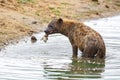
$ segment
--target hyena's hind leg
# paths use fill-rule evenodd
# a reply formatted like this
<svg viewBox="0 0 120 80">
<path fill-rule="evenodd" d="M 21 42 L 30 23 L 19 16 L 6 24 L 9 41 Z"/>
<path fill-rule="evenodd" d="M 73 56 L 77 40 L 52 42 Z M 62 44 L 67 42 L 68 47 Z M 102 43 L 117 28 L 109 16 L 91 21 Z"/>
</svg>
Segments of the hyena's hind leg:
<svg viewBox="0 0 120 80">
<path fill-rule="evenodd" d="M 98 49 L 97 45 L 96 44 L 96 40 L 90 40 L 86 42 L 82 55 L 82 57 L 90 58 L 94 58 L 97 53 Z"/>
</svg>

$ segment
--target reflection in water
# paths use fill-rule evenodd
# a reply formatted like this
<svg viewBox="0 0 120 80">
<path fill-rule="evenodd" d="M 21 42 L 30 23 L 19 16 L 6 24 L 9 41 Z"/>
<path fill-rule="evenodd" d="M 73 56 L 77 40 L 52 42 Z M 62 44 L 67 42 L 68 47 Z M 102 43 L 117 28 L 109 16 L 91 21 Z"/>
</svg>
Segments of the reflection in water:
<svg viewBox="0 0 120 80">
<path fill-rule="evenodd" d="M 46 76 L 45 74 L 45 78 L 46 77 L 49 79 L 72 79 L 70 80 L 74 79 L 87 78 L 99 78 L 103 77 L 101 75 L 102 72 L 104 72 L 105 62 L 105 60 L 101 59 L 103 60 L 99 59 L 90 59 L 80 58 L 82 59 L 74 60 L 73 58 L 72 62 L 65 66 L 69 66 L 66 68 L 67 67 L 58 68 L 54 68 L 50 67 L 52 68 L 48 67 L 51 65 L 45 65 L 44 67 Z"/>
<path fill-rule="evenodd" d="M 98 59 L 100 60 L 88 59 L 80 59 L 78 60 L 73 60 L 72 63 L 71 71 L 74 73 L 86 75 L 89 77 L 93 77 L 94 79 L 94 77 L 98 77 L 98 78 L 102 76 L 99 76 L 103 71 L 104 73 L 105 61 L 106 60 L 102 60 Z M 97 76 L 89 76 L 89 75 L 93 75 L 94 74 L 95 75 L 99 75 Z M 88 77 L 86 76 L 83 77 Z"/>
</svg>

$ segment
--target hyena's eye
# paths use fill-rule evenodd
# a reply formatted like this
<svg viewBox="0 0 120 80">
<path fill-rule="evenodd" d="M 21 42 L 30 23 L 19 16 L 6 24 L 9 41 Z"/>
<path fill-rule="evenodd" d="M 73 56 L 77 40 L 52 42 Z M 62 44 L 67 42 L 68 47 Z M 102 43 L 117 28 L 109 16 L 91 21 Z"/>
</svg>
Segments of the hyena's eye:
<svg viewBox="0 0 120 80">
<path fill-rule="evenodd" d="M 54 27 L 50 25 L 49 28 L 53 28 Z"/>
</svg>

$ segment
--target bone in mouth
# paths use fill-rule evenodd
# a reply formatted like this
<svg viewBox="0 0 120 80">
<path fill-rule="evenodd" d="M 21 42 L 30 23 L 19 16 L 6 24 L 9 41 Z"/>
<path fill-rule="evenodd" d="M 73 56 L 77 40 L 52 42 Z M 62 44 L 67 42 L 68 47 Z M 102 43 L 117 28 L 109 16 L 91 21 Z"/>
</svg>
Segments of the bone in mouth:
<svg viewBox="0 0 120 80">
<path fill-rule="evenodd" d="M 46 34 L 40 39 L 42 40 L 46 43 L 48 39 L 48 35 Z"/>
</svg>

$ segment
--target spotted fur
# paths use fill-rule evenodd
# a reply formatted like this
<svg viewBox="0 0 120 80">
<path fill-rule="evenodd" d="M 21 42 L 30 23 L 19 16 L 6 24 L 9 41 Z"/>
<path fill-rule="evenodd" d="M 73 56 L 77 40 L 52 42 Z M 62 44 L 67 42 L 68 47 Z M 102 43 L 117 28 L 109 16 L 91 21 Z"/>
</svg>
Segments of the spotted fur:
<svg viewBox="0 0 120 80">
<path fill-rule="evenodd" d="M 91 58 L 105 58 L 106 49 L 105 46 L 104 42 L 100 34 L 88 26 L 87 26 L 84 24 L 80 22 L 76 21 L 64 20 L 60 18 L 61 19 L 56 19 L 51 21 L 48 25 L 48 27 L 45 31 L 45 33 L 49 35 L 52 34 L 56 33 L 60 33 L 68 37 L 70 42 L 72 46 L 73 52 L 73 57 L 76 58 L 77 58 L 78 50 L 79 49 L 82 53 L 82 57 Z"/>
</svg>

